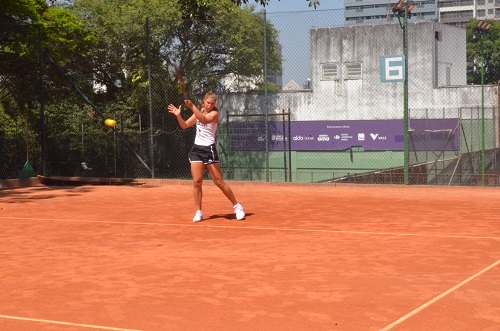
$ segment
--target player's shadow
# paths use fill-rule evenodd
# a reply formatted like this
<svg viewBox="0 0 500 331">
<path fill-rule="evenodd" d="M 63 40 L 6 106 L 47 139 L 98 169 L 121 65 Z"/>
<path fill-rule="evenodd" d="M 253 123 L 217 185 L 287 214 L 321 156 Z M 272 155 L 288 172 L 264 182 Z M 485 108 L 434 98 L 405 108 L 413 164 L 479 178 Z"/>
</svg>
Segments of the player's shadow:
<svg viewBox="0 0 500 331">
<path fill-rule="evenodd" d="M 210 215 L 209 217 L 205 217 L 204 219 L 205 221 L 207 220 L 222 219 L 220 218 L 231 220 L 235 220 L 236 222 L 236 215 L 231 213 L 232 214 L 218 214 Z M 246 220 L 248 217 L 253 215 L 253 213 L 246 213 L 245 217 L 246 218 L 240 221 L 242 221 Z"/>
</svg>

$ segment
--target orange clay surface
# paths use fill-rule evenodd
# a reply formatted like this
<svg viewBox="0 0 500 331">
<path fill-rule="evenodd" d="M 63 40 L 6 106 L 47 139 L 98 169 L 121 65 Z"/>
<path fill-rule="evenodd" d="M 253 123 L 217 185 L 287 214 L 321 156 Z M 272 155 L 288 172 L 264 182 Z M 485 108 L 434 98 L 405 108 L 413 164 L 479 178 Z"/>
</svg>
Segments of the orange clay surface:
<svg viewBox="0 0 500 331">
<path fill-rule="evenodd" d="M 0 330 L 259 330 L 500 330 L 500 188 L 468 188 L 389 186 L 297 185 L 229 182 L 239 201 L 244 205 L 248 217 L 238 222 L 232 213 L 232 205 L 208 179 L 204 185 L 204 223 L 191 223 L 194 214 L 191 181 L 151 181 L 142 185 L 100 186 L 35 186 L 0 190 Z"/>
</svg>

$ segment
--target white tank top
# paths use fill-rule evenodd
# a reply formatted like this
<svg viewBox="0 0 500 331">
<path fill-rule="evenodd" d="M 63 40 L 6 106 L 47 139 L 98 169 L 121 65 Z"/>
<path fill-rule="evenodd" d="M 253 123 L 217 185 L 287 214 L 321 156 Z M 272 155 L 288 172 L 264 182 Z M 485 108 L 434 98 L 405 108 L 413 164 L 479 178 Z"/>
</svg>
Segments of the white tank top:
<svg viewBox="0 0 500 331">
<path fill-rule="evenodd" d="M 206 124 L 202 124 L 198 119 L 196 122 L 196 135 L 195 139 L 194 144 L 202 146 L 209 146 L 216 143 L 216 134 L 218 123 L 214 122 Z"/>
</svg>

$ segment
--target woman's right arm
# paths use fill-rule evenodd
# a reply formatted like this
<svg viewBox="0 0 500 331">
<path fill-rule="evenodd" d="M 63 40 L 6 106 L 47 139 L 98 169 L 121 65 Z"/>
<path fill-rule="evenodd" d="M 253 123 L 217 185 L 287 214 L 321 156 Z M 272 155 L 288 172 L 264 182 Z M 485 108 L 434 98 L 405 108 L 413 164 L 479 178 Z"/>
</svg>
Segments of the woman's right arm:
<svg viewBox="0 0 500 331">
<path fill-rule="evenodd" d="M 192 126 L 196 123 L 196 117 L 194 114 L 191 116 L 186 120 L 183 119 L 180 114 L 181 114 L 181 106 L 177 107 L 176 107 L 172 104 L 171 103 L 168 107 L 168 111 L 175 116 L 179 124 L 182 129 L 186 129 Z"/>
</svg>

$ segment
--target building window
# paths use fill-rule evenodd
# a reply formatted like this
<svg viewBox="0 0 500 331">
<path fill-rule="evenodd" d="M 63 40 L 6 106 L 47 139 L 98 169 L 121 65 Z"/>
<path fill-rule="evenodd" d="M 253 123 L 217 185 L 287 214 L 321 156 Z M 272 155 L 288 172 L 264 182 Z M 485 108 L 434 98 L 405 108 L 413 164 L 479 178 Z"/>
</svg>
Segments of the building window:
<svg viewBox="0 0 500 331">
<path fill-rule="evenodd" d="M 481 10 L 477 10 L 477 16 L 480 17 L 484 17 L 486 15 L 486 11 L 483 9 Z"/>
<path fill-rule="evenodd" d="M 325 63 L 323 64 L 322 65 L 322 80 L 326 80 L 330 81 L 334 80 L 338 80 L 339 76 L 338 68 L 338 64 L 336 63 Z"/>
<path fill-rule="evenodd" d="M 447 12 L 442 12 L 441 14 L 441 18 L 444 19 L 450 18 L 454 19 L 461 18 L 468 18 L 473 17 L 473 11 L 471 10 L 467 10 L 463 11 L 459 11 Z"/>
<path fill-rule="evenodd" d="M 445 1 L 439 2 L 438 6 L 441 8 L 446 7 L 457 7 L 470 6 L 474 5 L 474 0 L 455 0 L 451 1 Z"/>
<path fill-rule="evenodd" d="M 345 63 L 345 79 L 361 79 L 362 77 L 362 66 L 360 62 L 354 62 L 352 63 Z"/>
</svg>

